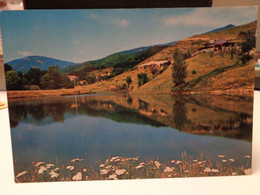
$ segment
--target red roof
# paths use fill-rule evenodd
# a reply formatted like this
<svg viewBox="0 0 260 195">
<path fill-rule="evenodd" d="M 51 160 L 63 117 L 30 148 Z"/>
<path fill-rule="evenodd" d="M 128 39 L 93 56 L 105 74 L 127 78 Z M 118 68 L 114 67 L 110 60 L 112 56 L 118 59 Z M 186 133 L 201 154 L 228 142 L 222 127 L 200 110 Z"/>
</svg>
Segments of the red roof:
<svg viewBox="0 0 260 195">
<path fill-rule="evenodd" d="M 228 42 L 226 39 L 218 39 L 220 40 L 216 40 L 214 44 L 215 45 L 221 45 Z"/>
<path fill-rule="evenodd" d="M 70 78 L 78 78 L 78 76 L 70 75 L 67 76 Z"/>
</svg>

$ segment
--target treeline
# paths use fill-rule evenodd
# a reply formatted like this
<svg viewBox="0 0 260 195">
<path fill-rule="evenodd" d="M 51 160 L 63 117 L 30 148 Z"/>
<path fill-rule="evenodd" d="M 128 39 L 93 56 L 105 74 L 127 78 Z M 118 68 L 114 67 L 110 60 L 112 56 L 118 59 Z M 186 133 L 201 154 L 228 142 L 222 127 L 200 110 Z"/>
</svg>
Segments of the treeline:
<svg viewBox="0 0 260 195">
<path fill-rule="evenodd" d="M 105 68 L 113 67 L 113 70 L 109 76 L 105 76 L 102 78 L 97 79 L 100 80 L 105 80 L 116 76 L 135 67 L 138 64 L 156 53 L 161 50 L 153 50 L 149 48 L 144 51 L 142 51 L 135 53 L 116 53 L 99 60 L 86 62 L 72 66 L 64 70 L 64 72 L 75 75 L 79 77 L 79 80 L 83 80 L 87 77 L 89 76 L 88 73 L 94 70 L 101 70 Z"/>
<path fill-rule="evenodd" d="M 49 65 L 48 70 L 40 70 L 39 68 L 35 67 L 30 68 L 30 69 L 27 73 L 23 74 L 22 72 L 13 70 L 12 66 L 5 64 L 5 70 L 6 82 L 7 90 L 30 90 L 51 89 L 72 88 L 74 87 L 73 82 L 66 76 L 68 75 L 63 75 L 60 73 L 60 69 L 58 65 L 54 66 L 50 66 Z"/>
</svg>

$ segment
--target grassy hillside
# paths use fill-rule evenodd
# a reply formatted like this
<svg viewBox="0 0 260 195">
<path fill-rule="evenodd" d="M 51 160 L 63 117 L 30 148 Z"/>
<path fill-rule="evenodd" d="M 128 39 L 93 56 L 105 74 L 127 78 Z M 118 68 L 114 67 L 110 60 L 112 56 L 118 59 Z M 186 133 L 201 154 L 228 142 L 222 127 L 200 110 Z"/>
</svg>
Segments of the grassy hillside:
<svg viewBox="0 0 260 195">
<path fill-rule="evenodd" d="M 192 92 L 228 93 L 237 93 L 241 95 L 252 95 L 254 79 L 254 60 L 252 60 L 244 66 L 240 60 L 241 57 L 235 53 L 232 60 L 230 51 L 226 51 L 223 55 L 221 52 L 216 52 L 211 57 L 210 53 L 202 53 L 196 56 L 186 59 L 188 75 L 186 79 L 187 85 L 187 89 Z M 169 59 L 173 60 L 173 51 L 177 48 L 183 53 L 191 52 L 204 45 L 202 44 L 212 39 L 219 39 L 223 38 L 230 39 L 237 39 L 238 34 L 241 32 L 254 31 L 256 28 L 256 21 L 248 24 L 230 28 L 221 31 L 198 35 L 185 39 L 165 49 L 144 61 L 146 62 Z M 169 93 L 174 85 L 172 81 L 172 66 L 170 66 L 161 74 L 144 85 L 133 90 L 133 92 L 140 93 Z"/>
<path fill-rule="evenodd" d="M 138 64 L 147 58 L 155 54 L 168 46 L 154 46 L 147 49 L 143 51 L 134 52 L 136 53 L 121 52 L 110 55 L 102 59 L 91 61 L 84 62 L 79 64 L 77 64 L 63 70 L 68 73 L 74 71 L 80 71 L 84 70 L 85 67 L 90 66 L 97 68 L 95 69 L 100 69 L 112 67 L 117 68 L 131 68 Z"/>
</svg>

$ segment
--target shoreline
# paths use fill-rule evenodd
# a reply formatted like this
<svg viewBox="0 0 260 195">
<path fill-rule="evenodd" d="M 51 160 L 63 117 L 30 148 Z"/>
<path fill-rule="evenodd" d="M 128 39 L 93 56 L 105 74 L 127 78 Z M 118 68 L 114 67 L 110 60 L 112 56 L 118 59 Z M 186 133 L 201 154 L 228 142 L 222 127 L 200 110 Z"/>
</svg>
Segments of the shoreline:
<svg viewBox="0 0 260 195">
<path fill-rule="evenodd" d="M 72 89 L 65 89 L 45 90 L 27 90 L 7 91 L 7 94 L 8 100 L 12 100 L 29 99 L 34 98 L 53 97 L 70 96 L 77 95 L 98 94 L 102 95 L 102 94 L 106 93 L 117 94 L 121 93 L 136 94 L 145 94 L 143 93 L 137 93 L 129 91 L 124 91 L 116 92 L 106 91 L 94 92 L 90 90 L 83 88 L 76 88 Z M 156 93 L 144 93 L 147 94 L 151 94 L 158 95 L 162 94 L 175 95 L 198 95 L 202 94 L 211 95 L 225 95 L 234 96 L 249 97 L 253 97 L 254 91 L 249 90 L 244 93 L 240 93 L 236 90 L 232 91 L 226 91 L 215 90 L 211 91 L 200 91 L 182 92 Z"/>
</svg>

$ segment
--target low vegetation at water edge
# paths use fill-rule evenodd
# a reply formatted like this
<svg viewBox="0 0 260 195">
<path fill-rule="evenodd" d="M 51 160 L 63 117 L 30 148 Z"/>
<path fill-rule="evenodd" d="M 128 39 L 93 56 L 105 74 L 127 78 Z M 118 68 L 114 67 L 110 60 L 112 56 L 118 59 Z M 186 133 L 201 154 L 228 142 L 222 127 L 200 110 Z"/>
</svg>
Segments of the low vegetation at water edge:
<svg viewBox="0 0 260 195">
<path fill-rule="evenodd" d="M 56 165 L 35 160 L 27 170 L 16 172 L 15 179 L 16 182 L 36 182 L 59 181 L 72 181 L 95 180 L 107 180 L 130 179 L 159 178 L 189 177 L 216 176 L 226 176 L 247 175 L 251 173 L 250 155 L 246 155 L 247 163 L 243 166 L 234 166 L 235 159 L 229 158 L 222 154 L 218 155 L 219 161 L 214 164 L 210 159 L 204 159 L 202 154 L 197 158 L 188 157 L 188 155 L 184 152 L 181 160 L 173 160 L 163 163 L 158 160 L 147 159 L 146 161 L 140 162 L 139 157 L 130 157 L 132 158 L 116 156 L 107 158 L 104 163 L 99 165 L 99 169 L 97 172 L 91 165 L 88 169 L 84 167 L 84 159 L 77 158 L 73 159 L 65 165 L 60 165 L 56 161 Z"/>
</svg>

